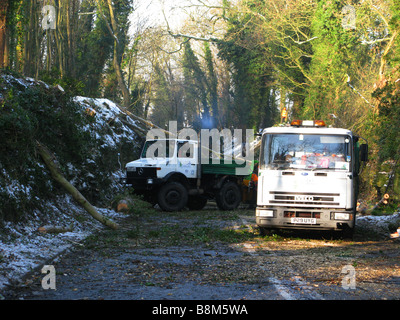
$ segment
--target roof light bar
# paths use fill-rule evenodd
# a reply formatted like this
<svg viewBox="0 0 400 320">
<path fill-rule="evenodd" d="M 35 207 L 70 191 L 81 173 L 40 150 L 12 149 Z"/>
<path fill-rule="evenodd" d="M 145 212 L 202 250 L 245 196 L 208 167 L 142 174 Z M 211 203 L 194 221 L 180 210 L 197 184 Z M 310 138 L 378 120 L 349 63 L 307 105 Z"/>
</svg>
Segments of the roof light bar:
<svg viewBox="0 0 400 320">
<path fill-rule="evenodd" d="M 299 127 L 303 126 L 304 127 L 325 127 L 326 125 L 324 121 L 322 120 L 294 120 L 291 122 L 291 126 L 295 126 Z"/>
</svg>

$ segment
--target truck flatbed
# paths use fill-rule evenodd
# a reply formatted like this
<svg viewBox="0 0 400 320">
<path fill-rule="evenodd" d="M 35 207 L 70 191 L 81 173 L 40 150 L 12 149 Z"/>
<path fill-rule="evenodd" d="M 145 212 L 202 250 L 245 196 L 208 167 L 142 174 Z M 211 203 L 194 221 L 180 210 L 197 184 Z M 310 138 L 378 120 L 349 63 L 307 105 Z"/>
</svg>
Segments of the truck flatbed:
<svg viewBox="0 0 400 320">
<path fill-rule="evenodd" d="M 210 163 L 208 164 L 201 164 L 201 168 L 202 174 L 211 174 L 230 175 L 243 176 L 247 176 L 253 172 L 254 166 L 253 162 L 248 162 L 248 166 L 245 172 L 240 174 L 237 173 L 236 169 L 241 168 L 245 168 L 247 163 L 245 162 L 242 164 L 238 164 L 233 161 L 230 162 L 232 163 L 225 163 L 224 160 L 220 160 L 220 164 L 212 164 L 210 158 Z"/>
</svg>

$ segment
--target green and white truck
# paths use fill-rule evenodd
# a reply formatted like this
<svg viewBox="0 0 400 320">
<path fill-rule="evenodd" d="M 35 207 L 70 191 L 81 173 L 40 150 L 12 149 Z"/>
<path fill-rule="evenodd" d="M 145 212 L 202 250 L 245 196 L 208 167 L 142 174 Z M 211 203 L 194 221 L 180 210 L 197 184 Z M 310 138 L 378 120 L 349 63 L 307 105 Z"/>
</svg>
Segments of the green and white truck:
<svg viewBox="0 0 400 320">
<path fill-rule="evenodd" d="M 172 139 L 150 139 L 145 142 L 140 159 L 130 162 L 126 166 L 126 177 L 124 182 L 128 185 L 133 187 L 135 193 L 143 195 L 144 199 L 154 204 L 158 204 L 163 211 L 178 211 L 186 207 L 192 210 L 201 210 L 210 199 L 214 199 L 220 210 L 235 210 L 241 202 L 242 196 L 242 180 L 251 173 L 253 169 L 252 161 L 247 160 L 239 161 L 222 158 L 217 159 L 210 154 L 210 158 L 205 161 L 200 151 L 202 147 L 198 140 Z"/>
</svg>

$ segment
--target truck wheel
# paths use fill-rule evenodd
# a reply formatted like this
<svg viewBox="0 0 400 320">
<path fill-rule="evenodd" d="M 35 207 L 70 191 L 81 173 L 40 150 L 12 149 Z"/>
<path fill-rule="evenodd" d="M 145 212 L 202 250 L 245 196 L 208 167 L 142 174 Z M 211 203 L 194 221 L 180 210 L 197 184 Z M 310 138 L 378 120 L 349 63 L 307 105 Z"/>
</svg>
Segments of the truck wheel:
<svg viewBox="0 0 400 320">
<path fill-rule="evenodd" d="M 241 201 L 241 191 L 239 187 L 236 183 L 229 181 L 228 182 L 224 184 L 217 194 L 216 197 L 216 201 L 217 205 L 220 210 L 235 210 L 239 205 Z"/>
<path fill-rule="evenodd" d="M 203 209 L 207 202 L 207 198 L 202 196 L 189 196 L 188 202 L 187 205 L 190 210 L 199 210 Z"/>
<path fill-rule="evenodd" d="M 162 186 L 157 196 L 159 206 L 165 211 L 179 211 L 183 209 L 186 205 L 188 200 L 188 193 L 185 187 L 181 183 L 177 182 L 170 182 Z"/>
</svg>

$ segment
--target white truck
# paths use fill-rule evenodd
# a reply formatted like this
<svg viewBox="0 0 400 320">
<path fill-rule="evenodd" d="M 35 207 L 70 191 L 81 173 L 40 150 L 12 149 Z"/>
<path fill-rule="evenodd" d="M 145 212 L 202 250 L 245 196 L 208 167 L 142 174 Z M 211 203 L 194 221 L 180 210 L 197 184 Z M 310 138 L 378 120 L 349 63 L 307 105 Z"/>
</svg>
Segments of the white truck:
<svg viewBox="0 0 400 320">
<path fill-rule="evenodd" d="M 360 162 L 368 160 L 368 145 L 359 143 L 360 138 L 348 130 L 337 128 L 328 128 L 323 121 L 308 121 L 294 120 L 289 127 L 272 127 L 263 130 L 261 143 L 257 197 L 256 222 L 263 233 L 272 229 L 302 229 L 342 231 L 347 236 L 351 236 L 354 230 L 359 182 Z"/>
<path fill-rule="evenodd" d="M 222 159 L 218 160 L 201 161 L 200 143 L 196 140 L 174 139 L 150 139 L 145 142 L 140 159 L 130 162 L 126 166 L 126 177 L 124 183 L 133 187 L 135 193 L 143 195 L 146 200 L 153 204 L 158 204 L 163 211 L 178 211 L 186 207 L 192 210 L 199 210 L 203 208 L 209 199 L 215 199 L 219 210 L 235 210 L 242 201 L 242 180 L 251 173 L 253 169 L 252 162 L 246 161 L 239 163 Z M 238 175 L 237 167 L 242 169 Z"/>
</svg>

